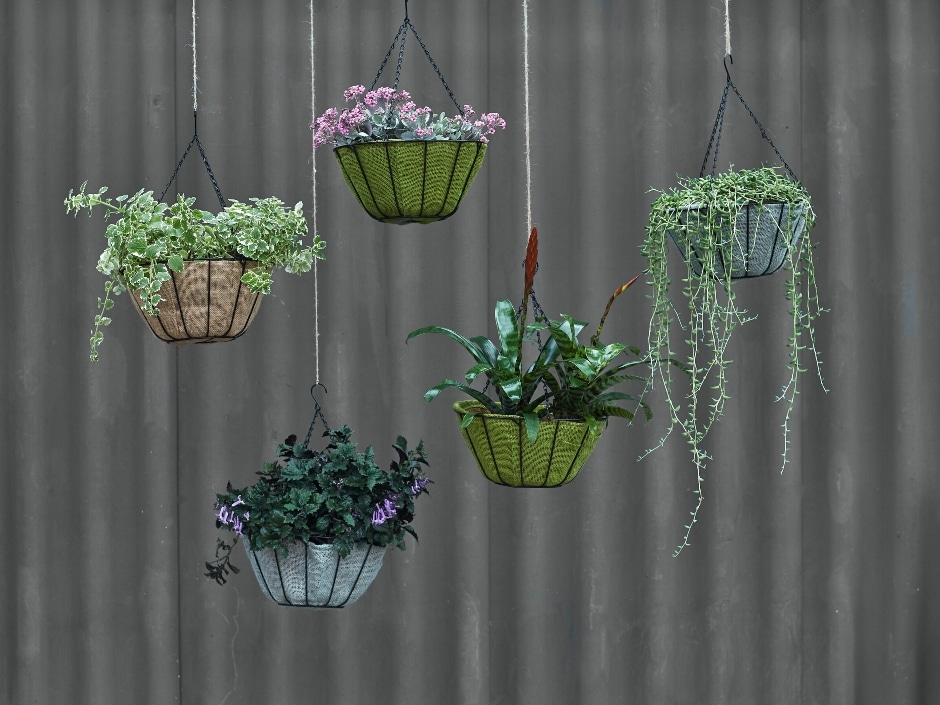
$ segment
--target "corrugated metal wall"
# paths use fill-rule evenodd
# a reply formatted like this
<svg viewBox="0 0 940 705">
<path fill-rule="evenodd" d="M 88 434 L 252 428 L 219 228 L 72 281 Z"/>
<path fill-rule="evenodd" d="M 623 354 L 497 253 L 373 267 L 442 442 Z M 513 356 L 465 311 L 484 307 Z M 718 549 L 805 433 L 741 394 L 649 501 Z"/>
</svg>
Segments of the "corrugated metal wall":
<svg viewBox="0 0 940 705">
<path fill-rule="evenodd" d="M 318 155 L 318 226 L 329 246 L 319 270 L 320 375 L 329 423 L 348 423 L 384 457 L 398 432 L 428 445 L 435 484 L 418 508 L 419 545 L 391 555 L 365 598 L 347 610 L 317 613 L 275 607 L 244 572 L 221 589 L 202 576 L 216 538 L 210 507 L 227 479 L 246 485 L 287 433 L 304 433 L 313 408 L 307 391 L 315 379 L 313 278 L 280 274 L 249 334 L 233 343 L 177 349 L 157 342 L 120 296 L 97 366 L 87 362 L 87 333 L 104 279 L 93 269 L 103 244 L 101 220 L 66 216 L 61 200 L 83 181 L 121 193 L 162 188 L 192 133 L 189 1 L 7 0 L 0 6 L 0 188 L 5 205 L 0 223 L 0 467 L 0 702 L 10 705 L 169 703 L 709 703 L 914 705 L 940 702 L 940 575 L 936 413 L 937 287 L 932 243 L 936 173 L 940 8 L 933 0 L 731 3 L 734 80 L 814 198 L 820 292 L 832 311 L 818 326 L 830 395 L 807 379 L 797 409 L 792 464 L 779 475 L 781 407 L 770 402 L 786 375 L 783 281 L 749 282 L 745 304 L 760 317 L 736 334 L 728 414 L 711 438 L 705 502 L 690 551 L 671 557 L 693 503 L 694 472 L 679 437 L 640 464 L 633 459 L 665 430 L 664 412 L 646 426 L 612 425 L 576 483 L 555 491 L 513 491 L 488 484 L 471 463 L 445 399 L 424 405 L 422 392 L 466 363 L 450 340 L 403 341 L 411 329 L 436 322 L 471 333 L 488 330 L 496 298 L 519 298 L 526 229 L 521 2 L 411 2 L 410 16 L 460 100 L 509 119 L 458 214 L 441 224 L 400 228 L 375 224 L 355 204 L 328 150 Z M 638 250 L 654 188 L 698 172 L 723 86 L 723 3 L 692 0 L 546 2 L 531 3 L 533 215 L 543 241 L 538 297 L 548 313 L 569 312 L 595 320 L 611 289 L 644 267 Z M 226 198 L 276 195 L 289 203 L 311 200 L 309 6 L 301 1 L 198 0 L 199 134 Z M 347 85 L 370 82 L 403 15 L 400 1 L 316 1 L 317 106 L 338 105 Z M 740 105 L 731 105 L 722 142 L 722 160 L 743 168 L 773 157 Z M 642 342 L 648 317 L 642 294 L 631 291 L 605 328 L 608 339 Z M 401 81 L 423 103 L 444 107 L 446 96 L 412 40 Z M 209 207 L 215 195 L 193 158 L 176 183 Z"/>
</svg>

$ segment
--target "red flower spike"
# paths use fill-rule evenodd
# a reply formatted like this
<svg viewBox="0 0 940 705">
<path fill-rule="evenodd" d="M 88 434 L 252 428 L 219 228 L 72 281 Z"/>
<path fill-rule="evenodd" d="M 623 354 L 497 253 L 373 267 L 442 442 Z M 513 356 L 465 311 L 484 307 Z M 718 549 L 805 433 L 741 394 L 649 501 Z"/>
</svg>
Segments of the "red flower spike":
<svg viewBox="0 0 940 705">
<path fill-rule="evenodd" d="M 597 346 L 603 325 L 615 299 L 634 284 L 640 276 L 640 273 L 632 279 L 614 291 L 608 302 L 595 333 L 591 340 L 591 346 Z"/>
<path fill-rule="evenodd" d="M 538 257 L 538 242 L 537 227 L 533 226 L 528 239 L 525 261 L 525 282 L 521 313 L 521 324 L 525 325 L 527 314 L 528 301 L 533 288 L 534 278 L 537 269 Z"/>
</svg>

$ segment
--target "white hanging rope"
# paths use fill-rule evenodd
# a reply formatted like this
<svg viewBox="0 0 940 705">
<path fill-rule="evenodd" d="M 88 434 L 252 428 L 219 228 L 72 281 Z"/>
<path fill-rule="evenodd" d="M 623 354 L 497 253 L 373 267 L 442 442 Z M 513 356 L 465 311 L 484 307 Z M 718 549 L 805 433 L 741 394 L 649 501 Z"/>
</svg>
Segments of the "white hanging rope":
<svg viewBox="0 0 940 705">
<path fill-rule="evenodd" d="M 319 369 L 320 356 L 319 351 L 319 306 L 317 257 L 313 257 L 314 298 L 314 328 L 315 350 L 315 384 L 320 384 Z M 311 96 L 311 124 L 316 123 L 315 92 L 315 53 L 314 30 L 314 6 L 311 0 L 310 5 L 310 64 L 311 82 L 310 86 Z M 316 150 L 313 146 L 311 159 L 312 219 L 314 238 L 316 237 L 317 229 L 316 173 Z"/>
<path fill-rule="evenodd" d="M 532 185 L 531 168 L 530 126 L 529 42 L 528 0 L 522 0 L 524 46 L 523 47 L 524 89 L 524 124 L 525 146 L 526 190 L 526 211 L 527 225 L 524 237 L 528 238 L 532 225 L 531 183 Z"/>
<path fill-rule="evenodd" d="M 193 71 L 192 94 L 193 98 L 193 106 L 194 114 L 197 110 L 197 85 L 198 81 L 197 70 L 196 32 L 196 22 L 197 18 L 196 11 L 196 2 L 193 0 L 192 5 L 192 29 L 191 33 L 192 39 L 192 49 L 193 57 L 192 61 Z"/>
<path fill-rule="evenodd" d="M 731 56 L 731 38 L 730 21 L 729 4 L 730 0 L 724 0 L 725 10 L 725 23 L 724 27 L 725 33 L 725 56 Z"/>
</svg>

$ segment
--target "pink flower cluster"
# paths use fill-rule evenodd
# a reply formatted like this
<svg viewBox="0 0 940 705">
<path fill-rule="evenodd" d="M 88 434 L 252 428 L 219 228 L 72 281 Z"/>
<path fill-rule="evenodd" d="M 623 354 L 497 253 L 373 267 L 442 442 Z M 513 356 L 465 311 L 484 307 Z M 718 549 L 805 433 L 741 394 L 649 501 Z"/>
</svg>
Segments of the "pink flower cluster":
<svg viewBox="0 0 940 705">
<path fill-rule="evenodd" d="M 471 106 L 465 105 L 462 113 L 449 118 L 442 113 L 436 117 L 430 107 L 418 107 L 407 91 L 384 87 L 367 91 L 363 85 L 353 85 L 343 93 L 346 100 L 354 105 L 341 111 L 335 108 L 328 109 L 309 126 L 314 131 L 313 146 L 318 147 L 325 144 L 340 145 L 391 139 L 473 140 L 487 142 L 487 135 L 495 134 L 496 129 L 505 129 L 507 123 L 496 113 L 484 113 L 474 120 L 475 112 Z"/>
</svg>

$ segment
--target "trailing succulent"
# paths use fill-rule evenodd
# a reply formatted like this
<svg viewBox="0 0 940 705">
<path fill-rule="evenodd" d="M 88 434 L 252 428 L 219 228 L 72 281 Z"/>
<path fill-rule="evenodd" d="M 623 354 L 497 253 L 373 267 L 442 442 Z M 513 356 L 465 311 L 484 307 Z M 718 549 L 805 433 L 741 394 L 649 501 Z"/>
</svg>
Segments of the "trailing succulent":
<svg viewBox="0 0 940 705">
<path fill-rule="evenodd" d="M 218 538 L 215 561 L 206 563 L 208 577 L 223 585 L 229 572 L 239 572 L 230 562 L 230 552 L 240 536 L 245 536 L 249 549 L 278 548 L 286 553 L 289 543 L 298 542 L 332 545 L 340 556 L 348 556 L 355 543 L 363 542 L 381 547 L 392 545 L 404 550 L 406 532 L 418 539 L 411 523 L 415 516 L 414 499 L 427 491 L 428 480 L 422 467 L 428 464 L 423 442 L 409 451 L 405 437 L 399 436 L 393 446 L 398 456 L 384 472 L 376 463 L 372 446 L 361 453 L 350 439 L 353 432 L 348 426 L 326 431 L 329 441 L 323 450 L 311 449 L 291 435 L 277 449 L 278 461 L 265 463 L 254 485 L 237 489 L 228 482 L 226 492 L 216 495 L 216 527 L 237 534 L 230 544 Z"/>
<path fill-rule="evenodd" d="M 533 285 L 538 256 L 537 228 L 532 228 L 526 251 L 524 296 L 518 311 L 509 300 L 498 301 L 495 310 L 498 345 L 484 336 L 468 338 L 446 327 L 430 326 L 411 331 L 406 340 L 429 333 L 443 334 L 458 342 L 476 362 L 464 375 L 464 381 L 445 379 L 425 393 L 425 401 L 431 401 L 444 389 L 455 388 L 480 403 L 479 410 L 466 414 L 460 424 L 464 428 L 470 424 L 477 412 L 523 416 L 529 441 L 534 441 L 538 433 L 539 420 L 547 418 L 584 420 L 596 434 L 599 424 L 611 417 L 633 418 L 635 412 L 617 403 L 629 400 L 634 408 L 642 408 L 647 418 L 652 417 L 649 407 L 631 394 L 610 390 L 617 384 L 632 380 L 647 381 L 645 376 L 633 374 L 632 368 L 648 364 L 638 348 L 619 343 L 601 344 L 599 338 L 605 320 L 615 299 L 635 282 L 636 278 L 618 288 L 611 296 L 597 329 L 589 344 L 583 345 L 578 338 L 586 324 L 563 314 L 560 321 L 549 319 L 535 303 L 535 322 L 527 324 L 528 301 L 533 297 Z M 526 342 L 537 345 L 536 358 L 528 365 L 523 364 L 523 346 Z M 479 376 L 487 380 L 483 391 L 471 386 Z M 619 357 L 627 353 L 637 358 L 618 362 Z M 548 334 L 544 344 L 539 338 L 542 331 Z"/>
<path fill-rule="evenodd" d="M 649 328 L 650 363 L 659 373 L 650 376 L 651 384 L 657 377 L 663 387 L 671 423 L 656 448 L 661 446 L 677 426 L 689 445 L 697 475 L 697 503 L 676 554 L 688 545 L 689 536 L 702 502 L 702 473 L 711 455 L 702 445 L 713 424 L 722 416 L 728 395 L 728 348 L 734 329 L 755 318 L 737 304 L 732 265 L 750 256 L 738 212 L 748 204 L 752 204 L 752 216 L 767 219 L 787 252 L 782 266 L 785 272 L 785 297 L 792 323 L 787 335 L 789 377 L 776 400 L 784 403 L 782 467 L 788 462 L 790 418 L 798 391 L 799 375 L 808 368 L 802 358 L 810 351 L 824 391 L 820 358 L 816 345 L 814 323 L 822 312 L 817 289 L 809 234 L 816 218 L 804 185 L 770 166 L 690 179 L 680 179 L 678 188 L 661 194 L 653 204 L 641 251 L 648 261 L 647 273 L 652 289 L 653 310 Z M 675 390 L 669 367 L 655 365 L 662 355 L 674 355 L 674 321 L 680 325 L 687 350 L 682 366 L 690 376 L 690 389 Z M 675 240 L 682 255 L 680 301 L 671 294 L 672 277 L 668 268 L 669 240 Z M 767 205 L 788 204 L 776 212 L 784 215 L 779 222 L 772 221 Z M 798 219 L 806 219 L 799 234 Z"/>
<path fill-rule="evenodd" d="M 112 321 L 106 314 L 114 306 L 112 296 L 126 290 L 138 292 L 143 310 L 157 316 L 161 286 L 171 279 L 171 272 L 182 272 L 186 260 L 225 258 L 256 261 L 261 265 L 245 272 L 242 281 L 253 292 L 267 294 L 271 289 L 271 269 L 282 267 L 289 273 L 299 274 L 310 270 L 314 257 L 321 258 L 325 244 L 315 233 L 312 245 L 305 247 L 301 239 L 308 233 L 301 202 L 289 209 L 277 198 L 250 198 L 250 205 L 234 200 L 218 214 L 194 208 L 195 198 L 179 195 L 175 203 L 167 204 L 154 199 L 152 191 L 141 190 L 131 196 L 103 197 L 108 187 L 103 187 L 96 193 L 86 193 L 86 181 L 76 195 L 71 189 L 65 203 L 68 213 L 76 214 L 87 208 L 89 218 L 100 205 L 106 219 L 119 218 L 106 228 L 107 246 L 100 256 L 96 269 L 107 277 L 104 297 L 100 297 L 90 341 L 90 360 L 98 361 L 98 349 L 103 339 L 102 328 Z"/>
</svg>

